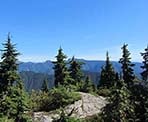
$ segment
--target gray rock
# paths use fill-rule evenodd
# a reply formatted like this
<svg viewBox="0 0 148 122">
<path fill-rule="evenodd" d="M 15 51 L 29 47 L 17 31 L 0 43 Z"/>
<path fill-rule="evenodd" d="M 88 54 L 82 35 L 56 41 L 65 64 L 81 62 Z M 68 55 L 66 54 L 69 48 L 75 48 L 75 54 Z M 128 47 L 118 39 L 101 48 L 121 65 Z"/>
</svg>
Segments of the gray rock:
<svg viewBox="0 0 148 122">
<path fill-rule="evenodd" d="M 74 104 L 69 105 L 64 108 L 64 110 L 67 115 L 73 110 L 74 110 L 71 116 L 74 117 L 79 118 L 83 118 L 97 114 L 101 111 L 101 108 L 105 106 L 107 102 L 104 97 L 98 96 L 91 95 L 93 94 L 79 92 L 81 96 L 81 100 L 76 101 Z M 42 112 L 35 112 L 34 115 L 34 122 L 52 122 L 53 118 L 59 118 L 60 115 L 58 114 L 61 114 L 54 111 L 52 113 L 52 111 L 48 113 Z"/>
</svg>

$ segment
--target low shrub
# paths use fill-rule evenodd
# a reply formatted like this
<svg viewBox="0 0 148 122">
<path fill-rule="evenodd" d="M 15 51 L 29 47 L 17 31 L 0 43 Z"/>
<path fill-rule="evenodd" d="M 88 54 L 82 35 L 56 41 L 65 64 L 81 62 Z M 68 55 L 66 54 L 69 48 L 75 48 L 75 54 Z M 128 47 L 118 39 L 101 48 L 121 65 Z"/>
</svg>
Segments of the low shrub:
<svg viewBox="0 0 148 122">
<path fill-rule="evenodd" d="M 99 88 L 97 92 L 97 94 L 101 96 L 108 97 L 109 96 L 111 91 L 109 89 L 105 88 Z"/>
<path fill-rule="evenodd" d="M 51 110 L 59 109 L 61 106 L 62 108 L 69 104 L 71 104 L 80 99 L 82 98 L 80 97 L 79 93 L 74 92 L 62 86 L 57 87 L 59 88 L 54 88 L 52 89 L 48 92 L 37 91 L 33 91 L 31 94 L 31 98 L 32 102 L 31 104 L 33 112 L 34 111 L 47 111 L 47 112 Z"/>
<path fill-rule="evenodd" d="M 8 119 L 8 117 L 6 116 L 0 116 L 0 122 L 14 122 L 14 120 L 12 119 Z"/>
</svg>

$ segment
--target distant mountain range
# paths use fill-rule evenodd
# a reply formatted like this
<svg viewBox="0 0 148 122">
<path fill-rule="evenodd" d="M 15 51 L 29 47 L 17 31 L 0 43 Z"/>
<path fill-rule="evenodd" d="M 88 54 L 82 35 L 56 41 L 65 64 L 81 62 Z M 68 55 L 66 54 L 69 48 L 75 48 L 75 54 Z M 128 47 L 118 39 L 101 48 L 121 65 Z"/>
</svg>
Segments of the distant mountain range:
<svg viewBox="0 0 148 122">
<path fill-rule="evenodd" d="M 47 78 L 50 81 L 49 86 L 52 87 L 54 83 L 53 82 L 54 77 L 52 76 L 54 75 L 53 66 L 54 66 L 52 62 L 53 61 L 47 61 L 38 63 L 30 62 L 20 62 L 19 67 L 19 71 L 25 83 L 26 89 L 30 90 L 33 89 L 39 89 L 41 87 L 43 80 L 43 79 Z M 85 75 L 89 75 L 94 83 L 97 84 L 99 79 L 101 68 L 105 63 L 105 61 L 99 60 L 92 60 L 76 59 L 79 61 L 84 63 L 82 67 L 82 71 L 83 71 Z M 142 72 L 142 69 L 140 67 L 142 64 L 138 62 L 132 62 L 136 65 L 134 67 L 135 75 L 140 78 L 140 72 Z M 114 68 L 117 72 L 121 72 L 121 65 L 116 61 L 112 61 Z"/>
<path fill-rule="evenodd" d="M 52 75 L 54 73 L 53 68 L 54 65 L 53 65 L 52 61 L 48 60 L 48 61 L 38 63 L 30 62 L 20 62 L 19 69 L 20 72 L 25 71 L 31 71 L 37 73 L 44 73 Z M 76 59 L 79 61 L 84 63 L 82 67 L 82 70 L 92 72 L 99 72 L 101 71 L 101 67 L 105 64 L 105 61 L 100 60 L 96 61 L 98 60 L 92 60 Z M 143 71 L 142 70 L 140 67 L 142 64 L 138 62 L 133 62 L 135 65 L 134 70 L 136 75 L 140 75 L 138 74 Z M 116 61 L 112 61 L 112 63 L 116 71 L 119 72 L 121 71 L 121 67 L 120 63 L 119 63 Z"/>
</svg>

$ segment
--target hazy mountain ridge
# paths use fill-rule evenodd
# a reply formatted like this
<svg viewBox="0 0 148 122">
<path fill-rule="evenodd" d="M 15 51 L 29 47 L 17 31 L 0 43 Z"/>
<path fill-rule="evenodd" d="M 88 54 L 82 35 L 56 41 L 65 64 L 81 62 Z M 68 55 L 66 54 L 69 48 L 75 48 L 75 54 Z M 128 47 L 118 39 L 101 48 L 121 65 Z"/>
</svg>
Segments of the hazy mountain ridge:
<svg viewBox="0 0 148 122">
<path fill-rule="evenodd" d="M 54 76 L 53 65 L 52 61 L 47 61 L 45 62 L 36 63 L 30 62 L 21 62 L 19 66 L 19 71 L 22 78 L 24 82 L 25 86 L 27 90 L 36 89 L 40 89 L 42 85 L 44 79 L 48 79 L 49 83 L 48 82 L 49 87 L 53 87 L 54 85 Z M 82 70 L 85 76 L 87 75 L 90 76 L 91 80 L 96 84 L 98 84 L 99 80 L 99 79 L 101 68 L 105 63 L 105 61 L 94 61 L 89 60 L 77 59 L 79 61 L 84 63 L 83 67 L 82 65 Z M 138 76 L 140 79 L 140 72 L 142 72 L 142 69 L 140 67 L 142 64 L 138 62 L 134 62 L 135 66 L 134 69 L 136 76 Z M 114 67 L 117 72 L 121 72 L 121 66 L 118 62 L 114 61 L 112 61 L 112 63 Z"/>
<path fill-rule="evenodd" d="M 53 61 L 48 60 L 48 61 L 38 63 L 28 62 L 21 62 L 19 66 L 19 72 L 26 71 L 32 71 L 38 73 L 44 73 L 48 74 L 53 75 L 54 71 L 53 70 L 53 66 L 54 66 L 52 62 Z M 84 63 L 82 67 L 82 70 L 92 72 L 99 72 L 101 71 L 101 67 L 105 64 L 105 61 L 101 60 L 92 60 L 76 59 L 79 61 Z M 135 65 L 134 69 L 135 73 L 135 74 L 139 76 L 139 75 L 142 70 L 142 69 L 139 67 L 143 64 L 138 62 L 133 62 Z M 121 72 L 121 67 L 120 63 L 119 63 L 116 61 L 111 61 L 114 67 L 117 72 Z"/>
</svg>

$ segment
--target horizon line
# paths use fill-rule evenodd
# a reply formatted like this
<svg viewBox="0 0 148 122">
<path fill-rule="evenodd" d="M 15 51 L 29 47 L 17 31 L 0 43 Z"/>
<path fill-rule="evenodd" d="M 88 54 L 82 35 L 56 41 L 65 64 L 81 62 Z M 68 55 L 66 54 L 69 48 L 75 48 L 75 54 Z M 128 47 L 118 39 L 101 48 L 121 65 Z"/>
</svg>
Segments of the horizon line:
<svg viewBox="0 0 148 122">
<path fill-rule="evenodd" d="M 57 60 L 53 60 L 49 59 L 36 61 L 37 60 L 31 60 L 33 61 L 29 60 L 23 60 L 25 61 L 18 59 L 19 62 L 28 63 L 41 63 L 49 61 L 54 62 L 52 61 L 56 61 Z M 107 61 L 104 59 L 91 59 L 79 58 L 75 58 L 79 60 L 90 61 Z M 142 61 L 137 61 L 133 60 L 133 62 L 131 59 L 131 62 L 140 63 L 142 63 Z M 109 60 L 112 62 L 119 62 L 119 60 Z M 70 60 L 72 58 L 68 58 L 66 61 Z"/>
</svg>

